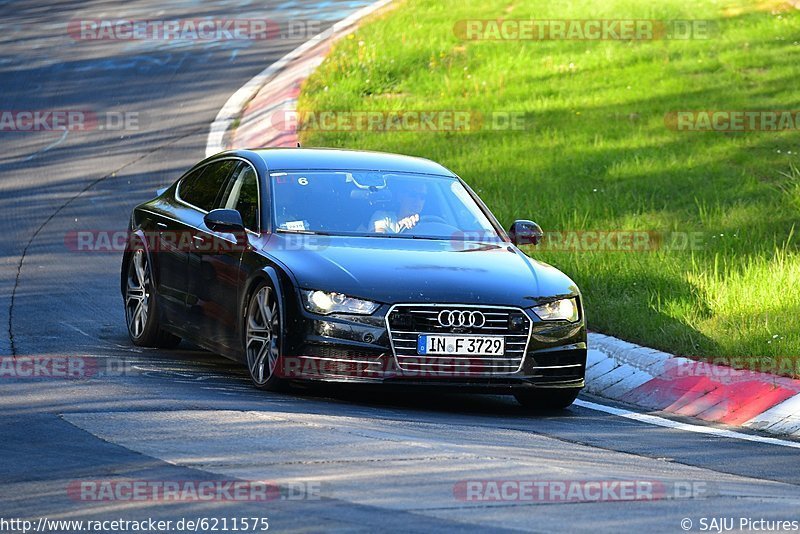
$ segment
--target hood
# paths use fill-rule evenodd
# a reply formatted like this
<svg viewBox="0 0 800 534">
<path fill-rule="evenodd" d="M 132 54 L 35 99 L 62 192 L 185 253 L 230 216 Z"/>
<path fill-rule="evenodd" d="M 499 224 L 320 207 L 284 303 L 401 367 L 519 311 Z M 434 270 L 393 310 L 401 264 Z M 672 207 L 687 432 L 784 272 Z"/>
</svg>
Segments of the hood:
<svg viewBox="0 0 800 534">
<path fill-rule="evenodd" d="M 578 288 L 568 277 L 550 265 L 531 259 L 516 248 L 507 244 L 400 238 L 299 235 L 278 233 L 271 236 L 262 250 L 290 269 L 301 288 L 334 291 L 357 297 L 385 303 L 415 302 L 458 303 L 476 303 L 528 307 L 557 296 L 578 295 Z"/>
</svg>

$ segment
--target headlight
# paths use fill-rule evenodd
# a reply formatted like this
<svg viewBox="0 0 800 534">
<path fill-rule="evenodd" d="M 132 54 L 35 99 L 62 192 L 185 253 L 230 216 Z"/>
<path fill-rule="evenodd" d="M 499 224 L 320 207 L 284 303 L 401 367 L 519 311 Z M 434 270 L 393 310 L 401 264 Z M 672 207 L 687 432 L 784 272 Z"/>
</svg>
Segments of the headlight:
<svg viewBox="0 0 800 534">
<path fill-rule="evenodd" d="M 309 311 L 320 314 L 340 313 L 357 314 L 363 314 L 367 315 L 373 313 L 380 305 L 374 302 L 350 297 L 340 293 L 320 291 L 321 290 L 302 290 L 301 293 L 304 306 Z"/>
<path fill-rule="evenodd" d="M 567 298 L 536 306 L 532 308 L 536 315 L 541 319 L 545 321 L 556 320 L 565 320 L 571 322 L 577 321 L 579 317 L 579 312 L 576 298 Z"/>
</svg>

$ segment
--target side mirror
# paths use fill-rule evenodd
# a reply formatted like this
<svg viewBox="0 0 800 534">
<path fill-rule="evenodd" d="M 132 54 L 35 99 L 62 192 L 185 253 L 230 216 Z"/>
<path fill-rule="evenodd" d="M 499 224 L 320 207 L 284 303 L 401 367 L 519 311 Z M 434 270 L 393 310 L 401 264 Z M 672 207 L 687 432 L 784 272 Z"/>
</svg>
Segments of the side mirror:
<svg viewBox="0 0 800 534">
<path fill-rule="evenodd" d="M 531 244 L 536 245 L 540 242 L 544 235 L 543 231 L 537 223 L 529 220 L 517 220 L 512 225 L 508 232 L 509 236 L 514 244 L 518 246 Z"/>
<path fill-rule="evenodd" d="M 237 210 L 231 209 L 215 209 L 204 215 L 204 223 L 209 229 L 216 232 L 231 233 L 237 233 L 244 232 L 244 225 L 240 214 Z"/>
</svg>

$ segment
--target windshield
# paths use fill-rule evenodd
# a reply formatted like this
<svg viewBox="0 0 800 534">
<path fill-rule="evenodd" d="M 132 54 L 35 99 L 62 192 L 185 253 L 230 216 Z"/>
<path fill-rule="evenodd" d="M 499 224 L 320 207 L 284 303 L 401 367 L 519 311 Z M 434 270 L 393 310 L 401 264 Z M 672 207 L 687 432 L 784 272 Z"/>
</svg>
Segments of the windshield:
<svg viewBox="0 0 800 534">
<path fill-rule="evenodd" d="M 275 225 L 281 231 L 318 233 L 340 235 L 411 237 L 437 239 L 501 240 L 490 221 L 457 178 L 403 173 L 343 171 L 309 171 L 275 172 L 271 174 Z"/>
</svg>

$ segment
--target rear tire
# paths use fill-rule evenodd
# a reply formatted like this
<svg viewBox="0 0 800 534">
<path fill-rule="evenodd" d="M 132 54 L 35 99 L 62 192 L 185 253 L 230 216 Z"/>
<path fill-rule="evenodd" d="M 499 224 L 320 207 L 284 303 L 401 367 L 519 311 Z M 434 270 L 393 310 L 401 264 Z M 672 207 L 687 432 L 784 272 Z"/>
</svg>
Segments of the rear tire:
<svg viewBox="0 0 800 534">
<path fill-rule="evenodd" d="M 580 389 L 539 389 L 539 390 L 519 392 L 514 394 L 515 397 L 520 404 L 527 409 L 532 410 L 550 410 L 565 409 L 573 403 L 579 394 Z"/>
<path fill-rule="evenodd" d="M 181 338 L 161 329 L 158 320 L 157 300 L 154 292 L 152 272 L 146 253 L 143 248 L 135 248 L 128 259 L 126 275 L 125 304 L 125 311 L 129 337 L 134 345 L 147 347 L 166 348 L 174 348 L 180 343 Z"/>
<path fill-rule="evenodd" d="M 257 388 L 270 391 L 278 391 L 284 389 L 285 381 L 280 378 L 277 372 L 281 356 L 282 344 L 282 325 L 281 308 L 278 301 L 278 296 L 272 284 L 265 282 L 258 285 L 249 298 L 244 314 L 243 341 L 245 358 L 252 382 Z"/>
</svg>

